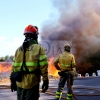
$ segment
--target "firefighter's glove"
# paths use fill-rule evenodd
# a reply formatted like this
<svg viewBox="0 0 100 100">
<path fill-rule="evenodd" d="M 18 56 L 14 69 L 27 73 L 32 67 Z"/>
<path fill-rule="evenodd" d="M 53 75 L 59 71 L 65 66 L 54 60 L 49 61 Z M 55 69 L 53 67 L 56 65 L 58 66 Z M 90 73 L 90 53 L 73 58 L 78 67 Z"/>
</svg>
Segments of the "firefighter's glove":
<svg viewBox="0 0 100 100">
<path fill-rule="evenodd" d="M 41 92 L 45 93 L 48 89 L 49 85 L 49 80 L 48 79 L 43 81 L 42 90 Z"/>
<path fill-rule="evenodd" d="M 10 78 L 11 83 L 10 87 L 12 92 L 17 91 L 17 88 L 16 81 L 15 81 Z"/>
</svg>

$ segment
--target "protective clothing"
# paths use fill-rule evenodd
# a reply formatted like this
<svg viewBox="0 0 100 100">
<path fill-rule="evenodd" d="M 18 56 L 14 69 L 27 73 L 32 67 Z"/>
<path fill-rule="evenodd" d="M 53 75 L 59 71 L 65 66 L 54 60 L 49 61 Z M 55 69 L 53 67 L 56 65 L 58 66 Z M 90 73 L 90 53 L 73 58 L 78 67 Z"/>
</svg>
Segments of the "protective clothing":
<svg viewBox="0 0 100 100">
<path fill-rule="evenodd" d="M 30 34 L 28 33 L 33 34 L 39 35 L 38 34 L 38 27 L 37 26 L 29 25 L 25 28 L 24 32 L 24 36 L 26 34 Z"/>
<path fill-rule="evenodd" d="M 71 53 L 64 51 L 66 52 L 64 52 L 57 57 L 54 62 L 55 67 L 59 62 L 61 71 L 64 71 L 69 70 L 70 71 L 72 66 L 73 69 L 75 66 L 75 60 L 74 55 L 70 54 Z"/>
<path fill-rule="evenodd" d="M 36 72 L 41 72 L 41 74 L 43 77 L 43 81 L 48 79 L 48 73 L 47 69 L 48 65 L 47 57 L 43 48 L 44 47 L 39 46 L 41 45 L 36 44 L 32 44 L 28 47 L 30 48 L 27 48 L 26 53 L 26 57 L 25 61 L 26 59 L 25 63 L 27 68 L 30 73 L 28 74 L 23 75 L 23 79 L 22 82 L 17 82 L 17 86 L 21 87 L 22 88 L 28 89 L 31 88 L 40 82 L 40 74 L 37 73 L 37 75 L 32 73 L 33 72 L 36 70 L 39 70 Z M 13 60 L 12 67 L 13 72 L 20 72 L 23 60 L 23 48 L 21 45 L 16 51 L 15 55 Z M 25 67 L 23 67 L 22 71 L 24 72 L 26 71 Z M 29 79 L 28 81 L 26 80 Z M 34 77 L 34 81 L 33 79 Z"/>
<path fill-rule="evenodd" d="M 67 95 L 66 99 L 68 100 L 72 100 L 72 95 L 71 90 L 72 88 L 71 87 L 73 84 L 73 79 L 72 68 L 76 67 L 75 66 L 75 60 L 74 55 L 73 55 L 68 51 L 70 47 L 69 45 L 65 45 L 65 49 L 67 46 L 69 48 L 67 48 L 68 49 L 64 51 L 66 52 L 64 52 L 57 57 L 54 62 L 55 67 L 59 65 L 60 72 L 57 73 L 61 76 L 60 77 L 58 86 L 58 90 L 57 88 L 55 99 L 56 98 L 55 100 L 60 100 L 62 93 L 62 92 L 64 88 L 64 86 L 67 80 Z M 71 84 L 68 83 L 68 79 L 70 78 L 70 82 Z"/>
<path fill-rule="evenodd" d="M 17 86 L 15 81 L 10 77 L 11 86 L 10 84 L 11 90 L 12 92 L 17 91 Z"/>
<path fill-rule="evenodd" d="M 39 85 L 41 77 L 42 75 L 43 83 L 44 83 L 43 86 L 43 91 L 45 92 L 48 88 L 49 81 L 48 78 L 48 65 L 47 56 L 46 56 L 44 48 L 38 44 L 37 40 L 38 38 L 38 27 L 36 26 L 28 25 L 25 29 L 24 31 L 25 39 L 23 43 L 20 47 L 18 47 L 15 53 L 12 64 L 12 68 L 13 78 L 15 79 L 17 87 L 17 100 L 38 100 L 39 98 Z M 21 80 L 19 80 L 19 76 L 23 76 L 21 78 Z M 47 81 L 48 79 L 48 83 Z M 20 73 L 22 74 L 19 74 Z"/>
<path fill-rule="evenodd" d="M 43 94 L 44 93 L 47 91 L 49 82 L 50 81 L 47 80 L 43 81 L 42 90 Z"/>
<path fill-rule="evenodd" d="M 64 46 L 64 50 L 70 52 L 71 46 L 69 44 L 65 44 Z"/>
<path fill-rule="evenodd" d="M 36 85 L 30 89 L 25 89 L 18 87 L 17 88 L 17 100 L 39 100 L 40 95 L 39 94 L 39 84 Z"/>
</svg>

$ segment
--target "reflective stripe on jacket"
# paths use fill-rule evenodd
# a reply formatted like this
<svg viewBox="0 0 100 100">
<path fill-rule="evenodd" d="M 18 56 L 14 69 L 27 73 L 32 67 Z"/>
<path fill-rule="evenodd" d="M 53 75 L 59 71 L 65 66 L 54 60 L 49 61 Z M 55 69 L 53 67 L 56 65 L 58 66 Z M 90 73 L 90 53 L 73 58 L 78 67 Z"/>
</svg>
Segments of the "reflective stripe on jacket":
<svg viewBox="0 0 100 100">
<path fill-rule="evenodd" d="M 54 62 L 54 64 L 58 64 L 59 63 L 61 70 L 62 71 L 67 70 L 71 70 L 71 66 L 72 64 L 72 68 L 73 68 L 75 64 L 75 60 L 74 55 L 73 55 L 68 52 L 62 52 L 64 53 L 60 54 Z"/>
<path fill-rule="evenodd" d="M 34 44 L 30 46 L 31 47 L 28 47 L 32 49 L 27 49 L 26 53 L 25 57 L 26 55 L 26 59 L 25 63 L 30 72 L 33 71 L 39 66 L 42 67 L 40 66 L 44 66 L 48 64 L 47 59 L 47 57 L 44 52 L 43 49 L 41 52 L 41 54 L 39 54 L 40 50 L 41 49 L 43 48 L 41 47 L 37 44 Z M 16 72 L 20 71 L 23 61 L 23 50 L 21 48 L 23 47 L 21 47 L 17 49 L 14 59 L 14 62 L 12 63 L 13 69 L 14 67 L 13 71 Z M 24 66 L 22 70 L 25 71 L 25 67 Z M 46 60 L 44 60 L 45 58 Z"/>
<path fill-rule="evenodd" d="M 26 49 L 25 58 L 25 64 L 29 71 L 30 72 L 31 72 L 39 68 L 41 72 L 43 79 L 44 80 L 46 80 L 48 77 L 48 69 L 47 71 L 48 65 L 47 57 L 46 55 L 43 47 L 37 44 L 33 44 L 29 46 L 30 47 Z M 17 82 L 17 86 L 19 86 L 19 87 L 28 89 L 35 85 L 39 83 L 40 77 L 40 75 L 28 74 L 27 74 L 23 75 L 23 77 L 22 82 Z M 23 51 L 22 47 L 19 47 L 16 51 L 13 61 L 12 66 L 12 70 L 13 72 L 17 72 L 21 71 L 21 69 L 20 71 L 22 65 L 23 59 Z M 22 71 L 24 71 L 26 70 L 24 66 L 22 69 Z"/>
</svg>

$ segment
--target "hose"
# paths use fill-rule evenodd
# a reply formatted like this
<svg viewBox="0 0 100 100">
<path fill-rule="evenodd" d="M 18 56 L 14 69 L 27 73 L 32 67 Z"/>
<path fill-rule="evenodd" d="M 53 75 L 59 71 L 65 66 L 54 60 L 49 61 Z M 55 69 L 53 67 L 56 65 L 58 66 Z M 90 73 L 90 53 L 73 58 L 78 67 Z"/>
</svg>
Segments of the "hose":
<svg viewBox="0 0 100 100">
<path fill-rule="evenodd" d="M 67 79 L 70 89 L 71 92 L 73 97 L 74 97 L 75 100 L 77 100 L 77 99 L 74 94 L 71 86 L 70 79 L 70 78 Z"/>
</svg>

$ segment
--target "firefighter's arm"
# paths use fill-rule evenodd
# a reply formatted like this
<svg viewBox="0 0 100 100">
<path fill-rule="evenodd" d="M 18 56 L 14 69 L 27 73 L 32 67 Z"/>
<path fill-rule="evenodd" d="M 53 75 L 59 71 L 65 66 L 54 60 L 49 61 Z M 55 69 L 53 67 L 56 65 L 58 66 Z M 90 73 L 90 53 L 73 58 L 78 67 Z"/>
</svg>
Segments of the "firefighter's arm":
<svg viewBox="0 0 100 100">
<path fill-rule="evenodd" d="M 40 69 L 43 79 L 42 92 L 46 92 L 49 86 L 48 72 L 48 64 L 47 57 L 43 48 L 41 47 L 40 51 L 40 55 L 39 60 Z"/>
<path fill-rule="evenodd" d="M 72 68 L 76 68 L 76 65 L 75 58 L 76 57 L 72 56 Z"/>
<path fill-rule="evenodd" d="M 13 58 L 12 64 L 11 73 L 14 71 L 14 67 L 15 59 L 15 55 Z"/>
<path fill-rule="evenodd" d="M 42 46 L 40 50 L 39 63 L 40 69 L 43 79 L 43 80 L 47 80 L 48 78 L 48 64 L 47 57 L 43 48 Z"/>
<path fill-rule="evenodd" d="M 59 64 L 59 57 L 54 61 L 54 65 L 57 70 L 61 70 L 58 64 Z"/>
</svg>

